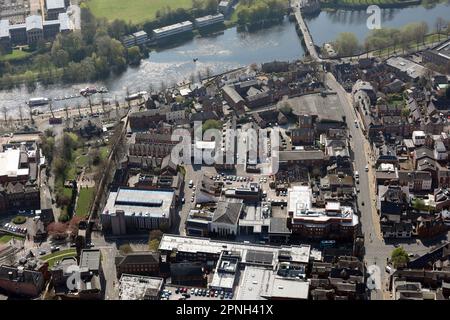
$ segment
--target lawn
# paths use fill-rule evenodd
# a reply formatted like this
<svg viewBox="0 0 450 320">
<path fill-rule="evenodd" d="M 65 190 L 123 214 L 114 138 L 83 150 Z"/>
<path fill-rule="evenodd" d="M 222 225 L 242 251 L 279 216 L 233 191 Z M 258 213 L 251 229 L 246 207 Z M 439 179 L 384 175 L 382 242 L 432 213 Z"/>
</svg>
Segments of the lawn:
<svg viewBox="0 0 450 320">
<path fill-rule="evenodd" d="M 5 235 L 0 237 L 0 244 L 4 244 L 8 243 L 11 239 L 24 240 L 24 237 L 21 237 L 9 235 Z"/>
<path fill-rule="evenodd" d="M 12 53 L 0 56 L 0 61 L 14 61 L 21 60 L 25 59 L 31 55 L 31 53 L 25 51 L 19 50 L 13 50 Z"/>
<path fill-rule="evenodd" d="M 89 213 L 90 206 L 94 199 L 95 193 L 95 189 L 93 188 L 82 188 L 80 191 L 77 203 L 77 206 L 75 214 L 78 216 L 82 217 L 86 217 Z"/>
<path fill-rule="evenodd" d="M 107 160 L 110 150 L 109 146 L 101 146 L 99 150 L 101 159 L 105 160 L 106 158 Z"/>
<path fill-rule="evenodd" d="M 69 257 L 75 257 L 76 255 L 76 250 L 74 249 L 68 249 L 66 250 L 58 251 L 48 255 L 42 257 L 41 259 L 49 263 L 49 267 L 53 267 L 56 263 L 64 258 Z"/>
<path fill-rule="evenodd" d="M 88 0 L 86 3 L 96 17 L 103 17 L 111 21 L 116 19 L 120 19 L 134 23 L 141 23 L 146 21 L 155 19 L 156 12 L 164 8 L 169 7 L 172 9 L 181 8 L 192 8 L 192 0 L 130 0 L 126 1 L 122 0 Z"/>
</svg>

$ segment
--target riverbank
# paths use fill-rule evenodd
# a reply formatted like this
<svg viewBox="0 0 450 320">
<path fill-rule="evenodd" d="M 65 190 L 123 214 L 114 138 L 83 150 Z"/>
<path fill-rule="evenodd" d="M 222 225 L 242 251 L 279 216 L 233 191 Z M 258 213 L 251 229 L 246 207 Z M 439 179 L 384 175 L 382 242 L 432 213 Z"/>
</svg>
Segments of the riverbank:
<svg viewBox="0 0 450 320">
<path fill-rule="evenodd" d="M 327 0 L 325 1 L 321 1 L 321 5 L 322 9 L 328 9 L 361 10 L 365 10 L 371 5 L 376 5 L 381 8 L 385 9 L 390 8 L 404 8 L 418 5 L 422 4 L 423 0 L 410 0 L 406 1 L 396 0 L 343 0 L 331 1 Z"/>
</svg>

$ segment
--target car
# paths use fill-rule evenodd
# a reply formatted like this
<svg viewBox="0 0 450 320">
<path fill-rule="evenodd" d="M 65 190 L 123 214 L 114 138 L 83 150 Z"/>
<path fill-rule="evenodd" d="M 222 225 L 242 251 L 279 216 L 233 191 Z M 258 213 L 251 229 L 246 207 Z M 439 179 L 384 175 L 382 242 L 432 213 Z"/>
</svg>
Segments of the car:
<svg viewBox="0 0 450 320">
<path fill-rule="evenodd" d="M 368 172 L 369 171 L 369 167 L 367 164 L 365 167 L 365 171 Z"/>
<path fill-rule="evenodd" d="M 180 290 L 178 288 L 175 290 L 175 294 L 179 294 Z"/>
<path fill-rule="evenodd" d="M 195 200 L 194 197 L 192 197 L 191 200 L 192 204 Z"/>
<path fill-rule="evenodd" d="M 44 250 L 40 250 L 39 252 L 39 256 L 40 255 L 42 256 L 46 254 L 46 251 Z"/>
<path fill-rule="evenodd" d="M 385 271 L 390 274 L 392 272 L 392 268 L 390 266 L 386 266 Z"/>
<path fill-rule="evenodd" d="M 181 202 L 182 202 L 183 205 L 185 202 L 185 198 L 183 197 Z"/>
<path fill-rule="evenodd" d="M 217 297 L 219 296 L 219 292 L 217 290 L 214 294 L 214 297 L 218 298 Z"/>
</svg>

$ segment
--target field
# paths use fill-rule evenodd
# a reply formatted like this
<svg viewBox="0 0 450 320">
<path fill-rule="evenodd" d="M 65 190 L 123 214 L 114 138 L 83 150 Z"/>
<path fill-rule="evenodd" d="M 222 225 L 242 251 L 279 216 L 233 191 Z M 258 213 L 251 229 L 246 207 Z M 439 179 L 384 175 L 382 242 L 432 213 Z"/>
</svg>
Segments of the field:
<svg viewBox="0 0 450 320">
<path fill-rule="evenodd" d="M 93 14 L 98 17 L 103 17 L 111 21 L 116 19 L 120 19 L 134 23 L 140 23 L 154 19 L 157 11 L 167 7 L 172 9 L 181 8 L 191 8 L 192 4 L 192 0 L 130 0 L 126 1 L 122 0 L 88 0 L 87 3 Z"/>
<path fill-rule="evenodd" d="M 24 240 L 24 237 L 21 237 L 9 235 L 3 235 L 5 236 L 0 236 L 0 244 L 4 244 L 8 243 L 11 239 Z"/>
<path fill-rule="evenodd" d="M 95 189 L 93 188 L 82 188 L 80 191 L 78 200 L 77 204 L 76 213 L 74 213 L 78 216 L 83 217 L 88 216 L 90 207 L 91 204 L 94 199 L 95 193 Z"/>
<path fill-rule="evenodd" d="M 16 61 L 25 59 L 31 55 L 31 53 L 25 51 L 19 50 L 13 50 L 12 53 L 0 56 L 0 61 Z"/>
</svg>

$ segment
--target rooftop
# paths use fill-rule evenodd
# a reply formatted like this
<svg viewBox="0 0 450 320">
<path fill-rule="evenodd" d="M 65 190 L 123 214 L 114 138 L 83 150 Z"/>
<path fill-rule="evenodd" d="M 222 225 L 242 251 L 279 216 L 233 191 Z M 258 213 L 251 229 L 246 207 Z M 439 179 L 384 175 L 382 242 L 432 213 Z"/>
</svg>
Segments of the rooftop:
<svg viewBox="0 0 450 320">
<path fill-rule="evenodd" d="M 107 202 L 103 211 L 103 214 L 113 214 L 120 210 L 124 211 L 126 215 L 136 215 L 158 217 L 168 215 L 175 195 L 173 191 L 148 190 L 132 188 L 119 188 L 117 192 L 110 192 Z"/>
<path fill-rule="evenodd" d="M 147 296 L 153 296 L 157 295 L 162 288 L 164 282 L 163 278 L 150 277 L 144 276 L 138 276 L 126 274 L 122 274 L 120 279 L 119 298 L 121 300 L 145 300 Z"/>
<path fill-rule="evenodd" d="M 51 10 L 65 8 L 65 1 L 63 0 L 46 0 L 46 4 L 47 10 Z"/>
<path fill-rule="evenodd" d="M 86 269 L 90 271 L 98 271 L 100 267 L 101 254 L 99 249 L 85 249 L 81 251 L 80 264 L 80 268 L 82 269 Z"/>
<path fill-rule="evenodd" d="M 248 263 L 247 258 L 252 258 L 246 254 L 251 251 L 262 253 L 262 252 L 271 254 L 274 260 L 278 259 L 278 253 L 281 251 L 288 251 L 291 256 L 291 261 L 305 263 L 309 263 L 310 253 L 310 245 L 281 246 L 283 247 L 256 244 L 239 242 L 231 242 L 227 241 L 213 240 L 206 238 L 201 238 L 166 234 L 164 234 L 159 246 L 159 250 L 166 251 L 172 251 L 174 248 L 180 252 L 194 253 L 220 254 L 223 250 L 241 253 L 240 254 L 243 263 Z"/>
<path fill-rule="evenodd" d="M 387 60 L 386 59 L 387 66 L 388 65 L 401 71 L 404 72 L 410 77 L 414 79 L 425 75 L 427 69 L 424 67 L 414 62 L 409 60 L 402 57 L 392 57 Z"/>
<path fill-rule="evenodd" d="M 0 152 L 0 176 L 5 176 L 14 177 L 21 176 L 29 174 L 29 168 L 23 169 L 19 169 L 20 157 L 21 153 L 20 149 L 6 149 L 4 152 Z"/>
</svg>

